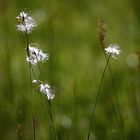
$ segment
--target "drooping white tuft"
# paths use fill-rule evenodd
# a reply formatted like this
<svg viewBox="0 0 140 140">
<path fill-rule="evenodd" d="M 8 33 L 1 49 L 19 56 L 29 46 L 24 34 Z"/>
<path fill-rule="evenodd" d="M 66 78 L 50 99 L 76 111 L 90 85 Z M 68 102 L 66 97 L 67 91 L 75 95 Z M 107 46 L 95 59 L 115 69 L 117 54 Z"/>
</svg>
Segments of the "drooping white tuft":
<svg viewBox="0 0 140 140">
<path fill-rule="evenodd" d="M 34 45 L 30 46 L 32 45 L 29 45 L 29 56 L 26 57 L 27 62 L 31 63 L 32 65 L 36 65 L 37 63 L 41 61 L 42 63 L 44 60 L 48 60 L 49 56 L 47 53 L 45 53 L 41 50 L 35 47 L 31 47 Z"/>
<path fill-rule="evenodd" d="M 55 94 L 52 94 L 52 90 L 51 90 L 49 85 L 47 83 L 45 84 L 40 84 L 40 92 L 44 93 L 46 95 L 48 99 L 48 100 L 52 100 L 55 96 Z"/>
</svg>

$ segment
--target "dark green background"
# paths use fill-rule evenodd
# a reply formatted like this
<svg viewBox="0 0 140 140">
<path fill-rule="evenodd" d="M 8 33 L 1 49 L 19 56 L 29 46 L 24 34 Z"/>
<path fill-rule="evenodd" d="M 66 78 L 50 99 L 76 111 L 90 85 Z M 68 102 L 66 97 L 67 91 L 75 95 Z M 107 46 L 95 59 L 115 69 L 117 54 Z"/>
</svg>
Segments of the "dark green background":
<svg viewBox="0 0 140 140">
<path fill-rule="evenodd" d="M 118 102 L 119 107 L 122 117 L 122 123 L 124 126 L 123 135 L 129 140 L 138 140 L 140 137 L 140 87 L 140 39 L 140 2 L 137 0 L 65 0 L 12 0 L 0 0 L 0 140 L 20 140 L 24 139 L 28 140 L 32 140 L 32 100 L 30 91 L 29 72 L 28 66 L 26 62 L 26 42 L 24 34 L 16 30 L 17 18 L 19 12 L 24 11 L 31 13 L 38 25 L 35 29 L 29 36 L 30 42 L 39 44 L 42 49 L 50 55 L 49 61 L 40 64 L 44 77 L 52 87 L 55 94 L 55 98 L 52 102 L 52 107 L 56 129 L 58 134 L 59 140 L 81 140 L 86 139 L 92 109 L 95 99 L 104 66 L 106 62 L 99 40 L 99 30 L 98 23 L 99 19 L 104 19 L 107 31 L 106 35 L 107 45 L 114 43 L 119 45 L 122 51 L 117 60 L 111 58 L 110 64 L 113 80 L 116 88 L 114 88 L 107 71 L 101 91 L 102 95 L 95 114 L 95 122 L 92 128 L 91 140 L 95 137 L 96 140 L 121 140 L 122 136 L 120 132 L 119 122 L 117 120 L 112 103 Z M 35 105 L 36 129 L 36 140 L 49 140 L 53 139 L 51 130 L 48 119 L 40 99 L 39 93 L 35 93 L 33 101 Z M 38 69 L 35 67 L 36 73 L 39 75 Z"/>
</svg>

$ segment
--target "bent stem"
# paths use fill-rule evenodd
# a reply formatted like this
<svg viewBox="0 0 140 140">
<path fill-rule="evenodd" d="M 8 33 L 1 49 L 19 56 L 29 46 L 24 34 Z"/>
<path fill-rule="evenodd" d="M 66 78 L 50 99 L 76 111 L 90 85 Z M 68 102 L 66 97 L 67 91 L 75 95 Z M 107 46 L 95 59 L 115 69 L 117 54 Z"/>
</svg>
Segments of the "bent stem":
<svg viewBox="0 0 140 140">
<path fill-rule="evenodd" d="M 45 101 L 42 94 L 39 94 L 42 101 L 41 104 L 42 102 L 42 104 L 45 109 L 45 111 L 47 115 L 51 128 L 54 128 L 53 127 L 50 117 L 47 107 L 45 103 Z M 32 66 L 31 64 L 31 68 L 34 78 L 37 79 L 36 75 Z M 52 130 L 53 130 L 54 129 L 52 129 Z"/>
<path fill-rule="evenodd" d="M 33 140 L 37 139 L 36 138 L 36 126 L 35 119 L 34 106 L 33 98 L 32 91 L 32 79 L 31 70 L 32 72 L 31 67 L 32 67 L 30 63 L 29 64 L 29 70 L 30 84 L 31 91 L 32 101 L 32 116 L 33 130 Z M 25 33 L 26 39 L 26 49 L 27 55 L 29 58 L 29 40 L 27 31 L 27 29 Z"/>
<path fill-rule="evenodd" d="M 127 139 L 126 138 L 126 136 L 124 122 L 120 109 L 120 107 L 118 101 L 117 93 L 117 89 L 115 85 L 114 79 L 113 79 L 110 65 L 108 65 L 109 74 L 112 84 L 112 85 L 114 89 L 115 95 L 115 97 L 116 101 L 115 99 L 113 103 L 113 100 L 111 101 L 112 107 L 114 110 L 115 115 L 118 123 L 119 130 L 123 140 Z"/>
<path fill-rule="evenodd" d="M 37 139 L 36 138 L 36 127 L 35 121 L 35 117 L 34 113 L 35 115 L 34 110 L 34 105 L 33 98 L 33 94 L 31 94 L 32 98 L 32 116 L 33 114 L 32 118 L 33 130 L 33 140 Z M 32 88 L 32 83 L 31 70 L 31 64 L 29 62 L 29 66 L 30 76 L 30 81 L 31 93 L 33 91 Z"/>
<path fill-rule="evenodd" d="M 112 83 L 112 85 L 116 94 L 115 93 L 116 97 L 115 99 L 116 103 L 115 104 L 112 100 L 111 103 L 113 108 L 118 122 L 118 126 L 123 140 L 124 138 L 124 140 L 126 139 L 126 135 L 125 131 L 124 122 L 120 109 L 117 97 L 117 89 L 114 82 L 114 79 L 113 79 L 110 65 L 108 65 L 108 69 L 110 78 Z M 104 20 L 100 19 L 102 20 L 100 20 L 98 25 L 100 30 L 99 35 L 100 42 L 102 49 L 103 52 L 106 59 L 107 61 L 107 58 L 104 50 L 106 45 L 106 39 L 105 41 L 106 37 L 106 30 Z"/>
<path fill-rule="evenodd" d="M 56 140 L 58 140 L 58 138 L 54 124 L 53 116 L 51 106 L 51 102 L 52 101 L 48 100 L 49 109 L 50 121 L 51 119 L 50 123 L 51 121 L 51 127 L 54 134 Z M 38 67 L 42 80 L 43 82 L 43 74 L 40 67 L 39 63 L 37 63 Z M 43 97 L 40 98 L 42 99 L 44 106 L 45 104 L 45 109 L 47 109 L 45 102 Z M 37 58 L 37 57 L 36 56 L 36 58 Z"/>
<path fill-rule="evenodd" d="M 105 74 L 107 68 L 107 64 L 108 65 L 111 54 L 109 54 L 106 64 L 104 70 L 102 74 L 101 80 L 99 86 L 97 94 L 95 101 L 95 104 L 94 104 L 91 117 L 90 124 L 88 131 L 87 140 L 89 140 L 90 136 L 91 129 L 93 121 L 96 108 L 99 101 L 100 93 L 100 92 L 102 85 Z"/>
<path fill-rule="evenodd" d="M 126 135 L 125 130 L 123 118 L 121 113 L 117 97 L 117 88 L 116 88 L 114 80 L 112 76 L 112 73 L 110 65 L 108 63 L 108 68 L 110 79 L 112 83 L 112 87 L 113 86 L 116 97 L 115 100 L 116 98 L 115 102 L 116 100 L 115 104 L 112 100 L 111 102 L 112 106 L 113 109 L 118 122 L 119 131 L 120 131 L 122 138 L 123 139 L 125 140 L 126 139 Z M 105 57 L 105 58 L 107 62 L 107 59 L 104 49 L 106 45 L 105 42 L 105 37 L 106 37 L 104 33 L 106 30 L 103 26 L 104 23 L 101 19 L 101 23 L 99 27 L 101 30 L 100 34 L 99 32 L 100 41 L 103 53 Z"/>
<path fill-rule="evenodd" d="M 115 99 L 113 103 L 113 100 L 111 100 L 112 107 L 114 111 L 118 124 L 119 130 L 123 140 L 127 139 L 126 138 L 126 135 L 125 130 L 123 118 L 121 113 L 118 101 L 117 93 L 117 89 L 113 78 L 112 75 L 112 73 L 110 65 L 108 63 L 108 66 L 109 76 L 112 83 L 112 87 L 113 86 L 116 97 L 115 96 L 116 101 Z M 105 54 L 105 52 L 104 55 L 106 59 L 107 62 L 107 58 Z M 104 50 L 102 51 L 104 52 Z"/>
<path fill-rule="evenodd" d="M 53 118 L 51 106 L 51 102 L 52 101 L 48 100 L 49 108 L 51 121 L 52 123 L 52 127 L 55 137 L 56 140 L 58 140 L 58 139 L 55 127 L 54 128 L 54 123 Z"/>
</svg>

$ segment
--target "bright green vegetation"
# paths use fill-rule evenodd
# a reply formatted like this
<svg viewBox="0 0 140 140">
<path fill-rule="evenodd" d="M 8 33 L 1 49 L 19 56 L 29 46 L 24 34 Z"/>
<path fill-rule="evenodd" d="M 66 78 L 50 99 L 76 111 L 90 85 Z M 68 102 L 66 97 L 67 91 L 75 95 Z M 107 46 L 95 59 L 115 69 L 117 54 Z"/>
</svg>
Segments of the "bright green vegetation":
<svg viewBox="0 0 140 140">
<path fill-rule="evenodd" d="M 107 45 L 114 43 L 119 45 L 122 51 L 117 60 L 111 58 L 110 63 L 111 73 L 115 88 L 110 80 L 109 71 L 106 73 L 101 92 L 101 97 L 95 113 L 95 119 L 92 128 L 91 140 L 95 137 L 95 140 L 123 140 L 122 135 L 128 140 L 138 140 L 140 137 L 140 54 L 140 13 L 139 15 L 140 3 L 138 0 L 66 0 L 37 0 L 23 1 L 15 0 L 11 1 L 1 0 L 0 3 L 0 140 L 32 140 L 33 131 L 32 124 L 32 100 L 30 91 L 29 72 L 28 66 L 26 60 L 26 44 L 25 36 L 20 32 L 16 30 L 17 21 L 15 17 L 23 10 L 31 13 L 36 21 L 38 25 L 35 29 L 29 36 L 30 42 L 39 44 L 42 49 L 51 55 L 49 61 L 40 64 L 44 77 L 52 87 L 55 94 L 55 98 L 52 102 L 52 108 L 54 117 L 54 121 L 57 131 L 59 140 L 86 140 L 92 108 L 94 104 L 101 77 L 106 60 L 102 51 L 99 39 L 99 32 L 98 21 L 102 18 L 105 22 L 107 31 L 106 34 Z M 34 97 L 36 124 L 36 140 L 53 140 L 52 133 L 48 119 L 40 99 L 39 93 L 35 93 Z M 117 102 L 122 118 L 120 119 L 118 112 L 115 112 Z M 39 73 L 37 67 L 35 71 Z"/>
</svg>

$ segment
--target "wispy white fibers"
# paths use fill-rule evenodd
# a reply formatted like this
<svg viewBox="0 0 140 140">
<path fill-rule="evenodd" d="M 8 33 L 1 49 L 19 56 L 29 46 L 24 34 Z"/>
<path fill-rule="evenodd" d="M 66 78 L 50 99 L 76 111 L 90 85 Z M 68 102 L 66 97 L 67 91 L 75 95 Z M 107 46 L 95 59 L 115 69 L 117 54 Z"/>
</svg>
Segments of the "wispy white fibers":
<svg viewBox="0 0 140 140">
<path fill-rule="evenodd" d="M 32 65 L 36 65 L 37 63 L 41 61 L 42 63 L 44 60 L 48 60 L 49 56 L 48 54 L 43 52 L 42 50 L 37 48 L 36 46 L 38 45 L 34 44 L 33 45 L 29 45 L 29 56 L 26 56 L 27 63 L 28 62 L 32 64 Z"/>
<path fill-rule="evenodd" d="M 28 52 L 26 57 L 26 61 L 31 64 L 33 65 L 37 65 L 40 62 L 45 62 L 43 61 L 48 60 L 49 56 L 48 54 L 43 52 L 42 50 L 37 47 L 40 47 L 36 44 L 29 44 L 28 40 L 27 42 L 28 42 L 27 46 L 27 50 Z M 30 13 L 27 13 L 23 11 L 16 17 L 18 19 L 19 23 L 17 26 L 16 24 L 17 30 L 27 33 L 28 35 L 36 26 L 37 25 L 35 21 L 29 14 Z M 53 92 L 52 91 L 50 87 L 47 83 L 43 83 L 42 81 L 34 79 L 33 81 L 32 79 L 32 83 L 37 84 L 39 88 L 39 91 L 46 95 L 48 99 L 48 100 L 52 100 L 53 99 L 55 95 L 51 93 Z M 26 37 L 28 36 L 27 34 Z"/>
<path fill-rule="evenodd" d="M 45 84 L 40 84 L 40 92 L 44 93 L 47 97 L 49 99 L 47 100 L 52 100 L 53 99 L 55 95 L 53 93 L 52 95 L 52 90 L 51 90 L 49 85 L 47 83 Z"/>
<path fill-rule="evenodd" d="M 113 58 L 117 59 L 117 57 L 120 53 L 121 51 L 119 46 L 115 44 L 110 44 L 109 47 L 108 47 L 104 49 L 109 56 L 110 54 Z"/>
<path fill-rule="evenodd" d="M 52 91 L 50 87 L 46 82 L 44 83 L 43 73 L 42 72 L 40 67 L 39 62 L 44 62 L 42 61 L 48 60 L 49 56 L 47 53 L 45 53 L 41 50 L 37 44 L 30 44 L 29 36 L 29 32 L 30 34 L 36 26 L 37 25 L 34 19 L 27 13 L 23 11 L 24 12 L 20 12 L 20 14 L 15 18 L 17 18 L 19 23 L 16 26 L 19 31 L 23 32 L 26 38 L 26 54 L 27 52 L 26 60 L 29 64 L 30 82 L 31 82 L 37 86 L 35 89 L 32 89 L 32 84 L 31 86 L 30 84 L 31 88 L 33 94 L 33 91 L 39 90 L 41 93 L 40 93 L 43 104 L 47 114 L 49 118 L 50 124 L 52 128 L 52 130 L 54 134 L 55 140 L 58 140 L 56 131 L 54 126 L 53 117 L 51 109 L 51 101 L 54 97 L 56 95 L 52 94 Z M 33 96 L 32 97 L 32 106 L 33 114 L 32 118 L 33 122 L 33 139 L 35 140 L 36 138 L 36 124 L 35 117 Z M 42 81 L 38 80 L 36 73 L 36 71 L 34 71 L 34 67 L 31 66 L 33 65 L 37 66 L 41 76 Z M 49 104 L 49 112 L 46 108 L 46 106 L 44 98 L 42 98 L 42 93 L 46 96 L 48 100 Z M 32 80 L 32 75 L 34 79 L 35 78 L 36 79 Z"/>
<path fill-rule="evenodd" d="M 18 19 L 19 23 L 16 27 L 17 27 L 17 30 L 24 32 L 30 33 L 33 29 L 35 27 L 36 27 L 37 24 L 36 23 L 34 19 L 27 13 L 26 14 L 23 10 L 23 12 L 19 12 L 21 13 L 16 17 Z"/>
</svg>

